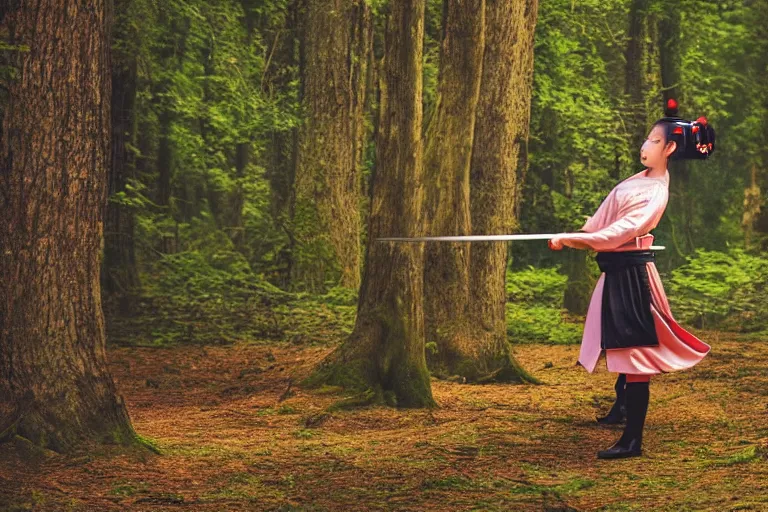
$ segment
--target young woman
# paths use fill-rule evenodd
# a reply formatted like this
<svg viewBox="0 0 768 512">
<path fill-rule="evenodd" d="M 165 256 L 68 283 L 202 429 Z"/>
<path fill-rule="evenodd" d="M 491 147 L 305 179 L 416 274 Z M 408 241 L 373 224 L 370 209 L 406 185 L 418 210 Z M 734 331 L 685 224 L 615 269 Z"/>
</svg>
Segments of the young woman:
<svg viewBox="0 0 768 512">
<path fill-rule="evenodd" d="M 666 117 L 654 125 L 640 151 L 640 158 L 646 169 L 619 183 L 609 194 L 592 217 L 587 220 L 579 233 L 563 233 L 549 240 L 550 249 L 561 250 L 563 246 L 597 251 L 597 262 L 602 272 L 593 292 L 586 319 L 579 359 L 579 363 L 591 373 L 595 370 L 600 356 L 604 351 L 608 370 L 620 374 L 616 387 L 617 401 L 607 423 L 617 423 L 620 417 L 622 374 L 626 376 L 626 427 L 620 439 L 611 447 L 598 453 L 599 458 L 621 458 L 641 455 L 642 434 L 649 400 L 649 382 L 652 375 L 690 368 L 703 359 L 711 348 L 682 328 L 673 318 L 654 260 L 654 253 L 650 248 L 655 237 L 648 232 L 656 227 L 668 203 L 670 178 L 667 165 L 673 154 L 680 158 L 703 158 L 707 156 L 687 156 L 698 152 L 708 154 L 713 148 L 698 132 L 704 128 L 714 141 L 714 133 L 703 118 L 687 124 L 677 117 Z M 670 99 L 667 115 L 675 115 L 677 103 Z"/>
</svg>

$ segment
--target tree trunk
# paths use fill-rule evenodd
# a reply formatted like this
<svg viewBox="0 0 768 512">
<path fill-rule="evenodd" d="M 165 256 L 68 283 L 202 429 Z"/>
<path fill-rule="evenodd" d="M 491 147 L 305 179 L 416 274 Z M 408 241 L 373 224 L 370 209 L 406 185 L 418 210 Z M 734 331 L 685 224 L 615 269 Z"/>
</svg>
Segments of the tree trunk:
<svg viewBox="0 0 768 512">
<path fill-rule="evenodd" d="M 156 201 L 159 206 L 164 207 L 169 214 L 170 212 L 172 161 L 171 131 L 173 116 L 168 105 L 163 104 L 159 107 L 162 109 L 158 117 L 159 121 L 159 140 L 157 162 L 157 169 L 159 178 L 158 187 L 158 193 Z"/>
<path fill-rule="evenodd" d="M 748 218 L 748 223 L 752 228 L 747 230 L 749 238 L 747 244 L 747 248 L 755 249 L 764 253 L 768 250 L 768 202 L 766 202 L 766 191 L 768 191 L 768 145 L 764 142 L 768 140 L 768 84 L 768 2 L 763 1 L 754 3 L 754 18 L 755 35 L 754 40 L 760 42 L 760 46 L 755 51 L 756 60 L 752 62 L 752 69 L 760 70 L 754 83 L 759 84 L 763 89 L 762 94 L 755 94 L 759 99 L 762 95 L 762 103 L 757 105 L 757 110 L 763 112 L 761 127 L 762 144 L 760 144 L 758 154 L 755 155 L 750 177 L 751 185 L 745 192 L 744 204 L 745 208 L 744 216 Z"/>
<path fill-rule="evenodd" d="M 667 264 L 677 266 L 685 262 L 684 256 L 692 253 L 695 248 L 693 228 L 692 227 L 694 213 L 694 199 L 691 193 L 690 180 L 690 168 L 685 160 L 669 161 L 671 177 L 670 184 L 670 198 L 667 218 L 660 227 L 664 229 L 666 224 L 675 223 L 669 229 L 674 233 L 680 233 L 684 236 L 675 237 L 675 246 L 679 251 L 674 251 L 669 255 L 675 259 Z M 681 51 L 682 44 L 680 10 L 679 5 L 671 4 L 666 7 L 659 21 L 659 57 L 663 106 L 670 97 L 680 101 L 681 87 L 680 89 L 682 60 Z"/>
<path fill-rule="evenodd" d="M 9 405 L 12 412 L 0 418 L 0 439 L 16 434 L 52 450 L 67 450 L 82 441 L 133 443 L 136 438 L 122 398 L 118 396 L 106 362 L 104 324 L 99 283 L 100 251 L 110 145 L 110 112 L 109 11 L 104 0 L 69 2 L 44 1 L 23 2 L 2 21 L 13 42 L 25 45 L 31 50 L 20 54 L 19 78 L 10 85 L 8 106 L 4 116 L 0 154 L 2 169 L 0 176 L 0 247 L 4 256 L 0 260 L 0 404 Z"/>
<path fill-rule="evenodd" d="M 563 299 L 563 307 L 570 312 L 579 315 L 586 315 L 596 281 L 590 266 L 591 255 L 586 251 L 566 251 L 564 255 L 565 259 L 565 267 L 564 272 L 568 277 L 567 283 Z"/>
<path fill-rule="evenodd" d="M 425 149 L 425 232 L 432 236 L 447 235 L 462 235 L 471 233 L 469 176 L 476 112 L 481 76 L 485 23 L 485 0 L 444 0 L 443 36 L 440 54 L 440 71 L 435 109 L 426 135 L 427 145 Z M 434 374 L 445 377 L 470 373 L 474 370 L 473 340 L 469 338 L 467 313 L 469 297 L 469 268 L 470 246 L 465 243 L 427 244 L 425 248 L 424 285 L 425 337 L 427 342 L 436 344 L 436 351 L 428 350 L 429 365 Z M 470 355 L 472 368 L 464 369 L 464 355 Z"/>
<path fill-rule="evenodd" d="M 755 241 L 755 234 L 756 220 L 760 218 L 761 210 L 761 190 L 758 184 L 757 175 L 758 177 L 757 166 L 753 164 L 751 168 L 749 186 L 745 187 L 744 192 L 742 222 L 742 226 L 744 230 L 745 248 L 749 251 L 759 245 Z"/>
<path fill-rule="evenodd" d="M 533 75 L 533 39 L 538 11 L 538 0 L 487 0 L 486 15 L 486 33 L 481 86 L 471 164 L 471 209 L 473 232 L 487 234 L 513 233 L 517 226 L 520 191 L 527 167 L 527 148 Z M 469 324 L 474 342 L 462 355 L 471 361 L 474 369 L 466 375 L 483 376 L 482 380 L 535 382 L 513 358 L 507 338 L 505 280 L 507 264 L 507 251 L 505 244 L 479 243 L 472 246 L 470 273 L 470 309 Z"/>
<path fill-rule="evenodd" d="M 275 227 L 285 232 L 288 242 L 279 249 L 275 261 L 275 274 L 272 282 L 281 288 L 289 288 L 293 257 L 292 253 L 295 247 L 292 232 L 287 219 L 292 218 L 293 198 L 293 186 L 296 167 L 298 130 L 295 126 L 289 129 L 279 127 L 268 133 L 268 144 L 256 155 L 257 161 L 265 170 L 264 175 L 270 185 L 270 215 Z M 256 29 L 270 49 L 270 64 L 261 78 L 262 93 L 271 97 L 277 91 L 285 92 L 291 90 L 291 81 L 301 78 L 297 69 L 303 69 L 301 58 L 303 47 L 301 33 L 302 27 L 301 0 L 289 0 L 286 8 L 288 12 L 280 24 L 270 25 L 268 17 L 259 16 L 258 11 L 262 4 L 261 0 L 243 0 L 244 4 L 253 5 L 256 9 L 255 13 L 247 14 L 246 20 L 261 20 Z M 299 90 L 297 101 L 302 102 L 301 90 Z M 254 7 L 249 7 L 245 12 L 250 13 Z"/>
<path fill-rule="evenodd" d="M 313 385 L 325 382 L 350 388 L 367 389 L 371 398 L 402 407 L 425 407 L 434 406 L 424 352 L 424 331 L 422 302 L 423 248 L 420 244 L 376 243 L 374 239 L 384 236 L 417 236 L 422 233 L 420 215 L 422 203 L 422 62 L 425 0 L 402 0 L 391 3 L 385 44 L 386 48 L 381 87 L 381 117 L 377 143 L 378 171 L 375 176 L 372 205 L 368 230 L 371 242 L 367 245 L 365 271 L 359 297 L 356 324 L 350 337 L 320 365 L 307 383 Z"/>
<path fill-rule="evenodd" d="M 127 144 L 134 135 L 134 117 L 137 82 L 137 58 L 125 51 L 115 50 L 112 54 L 112 129 L 111 162 L 108 175 L 108 197 L 112 200 L 117 194 L 125 193 L 127 180 L 135 176 L 135 160 Z M 104 291 L 111 295 L 118 295 L 123 299 L 129 298 L 140 285 L 135 255 L 133 210 L 128 206 L 109 200 L 106 207 L 104 242 L 104 260 L 102 266 L 102 286 Z M 115 2 L 114 41 L 126 44 L 132 35 L 125 16 L 131 2 L 124 0 Z M 121 300 L 123 306 L 129 309 L 131 300 Z"/>
<path fill-rule="evenodd" d="M 235 184 L 228 197 L 226 226 L 230 238 L 237 249 L 243 252 L 244 241 L 243 208 L 245 204 L 245 193 L 243 187 L 246 177 L 245 171 L 249 163 L 251 142 L 242 142 L 235 145 L 234 156 Z"/>
<path fill-rule="evenodd" d="M 628 106 L 627 127 L 630 138 L 629 142 L 631 154 L 637 155 L 646 135 L 647 114 L 645 107 L 645 94 L 647 85 L 644 71 L 645 43 L 648 32 L 648 23 L 647 18 L 648 14 L 649 0 L 632 0 L 629 14 L 628 43 L 625 55 L 626 59 L 625 92 L 627 96 Z"/>
<path fill-rule="evenodd" d="M 292 223 L 298 245 L 294 248 L 293 281 L 298 287 L 318 291 L 324 290 L 326 282 L 332 281 L 356 290 L 360 283 L 360 168 L 365 129 L 364 118 L 364 101 L 371 26 L 370 8 L 364 0 L 308 0 L 304 28 L 306 59 L 303 71 L 305 122 L 300 132 L 299 149 L 295 181 L 295 199 Z"/>
</svg>

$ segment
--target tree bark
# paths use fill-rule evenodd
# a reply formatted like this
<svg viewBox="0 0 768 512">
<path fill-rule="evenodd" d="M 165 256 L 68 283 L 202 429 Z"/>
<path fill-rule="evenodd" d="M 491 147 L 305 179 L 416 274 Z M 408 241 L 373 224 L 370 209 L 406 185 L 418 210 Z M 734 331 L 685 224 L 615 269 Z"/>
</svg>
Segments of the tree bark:
<svg viewBox="0 0 768 512">
<path fill-rule="evenodd" d="M 632 0 L 629 13 L 628 40 L 626 52 L 625 93 L 627 95 L 628 109 L 627 127 L 630 138 L 629 142 L 632 155 L 638 153 L 646 134 L 645 132 L 647 123 L 646 98 L 647 83 L 645 72 L 646 39 L 648 35 L 648 18 L 649 0 Z"/>
<path fill-rule="evenodd" d="M 423 247 L 419 244 L 378 243 L 372 240 L 367 246 L 365 271 L 359 297 L 356 324 L 350 337 L 320 365 L 307 383 L 311 385 L 326 383 L 367 390 L 371 399 L 403 407 L 429 407 L 434 405 L 424 353 L 423 294 Z M 422 62 L 425 0 L 402 0 L 391 3 L 385 43 L 386 50 L 381 87 L 381 116 L 377 142 L 378 171 L 374 177 L 372 205 L 368 231 L 371 240 L 383 236 L 418 236 L 422 231 L 421 207 L 422 203 Z"/>
<path fill-rule="evenodd" d="M 133 443 L 136 438 L 122 398 L 118 396 L 106 363 L 104 322 L 102 313 L 99 274 L 110 135 L 110 113 L 109 10 L 104 0 L 61 2 L 43 0 L 36 2 L 20 2 L 14 11 L 7 13 L 3 23 L 12 41 L 26 45 L 30 50 L 19 55 L 19 78 L 11 84 L 0 144 L 0 219 L 0 349 L 0 404 L 10 404 L 12 412 L 0 418 L 0 438 L 17 434 L 39 445 L 64 452 L 82 441 Z"/>
<path fill-rule="evenodd" d="M 589 305 L 596 280 L 590 267 L 589 260 L 592 259 L 588 251 L 566 251 L 564 255 L 565 261 L 564 268 L 564 272 L 568 277 L 567 283 L 563 299 L 563 307 L 570 312 L 579 315 L 586 315 Z"/>
<path fill-rule="evenodd" d="M 745 190 L 745 197 L 744 201 L 745 209 L 744 214 L 751 228 L 746 231 L 749 240 L 746 247 L 763 252 L 768 251 L 768 203 L 765 198 L 768 190 L 768 147 L 765 143 L 768 139 L 768 94 L 766 90 L 768 82 L 768 3 L 764 0 L 753 4 L 754 13 L 755 41 L 759 41 L 760 45 L 755 52 L 756 59 L 753 63 L 753 69 L 759 70 L 758 75 L 754 83 L 759 84 L 763 89 L 762 94 L 756 97 L 762 97 L 762 104 L 757 104 L 757 109 L 763 113 L 761 127 L 762 143 L 751 170 L 751 186 Z"/>
<path fill-rule="evenodd" d="M 440 71 L 435 109 L 427 131 L 424 168 L 426 193 L 425 206 L 425 232 L 432 236 L 447 235 L 462 235 L 471 233 L 469 175 L 477 105 L 480 89 L 485 23 L 485 0 L 444 0 L 443 31 L 440 53 Z M 468 319 L 470 246 L 465 243 L 427 244 L 425 248 L 424 285 L 425 340 L 436 345 L 436 351 L 428 350 L 428 363 L 434 374 L 445 377 L 466 372 L 462 366 L 463 354 L 473 354 L 473 340 L 469 338 Z"/>
<path fill-rule="evenodd" d="M 172 113 L 168 110 L 168 106 L 164 105 L 160 107 L 162 110 L 158 116 L 159 122 L 159 140 L 157 160 L 157 170 L 159 178 L 158 185 L 158 193 L 156 201 L 159 206 L 164 207 L 170 213 L 170 203 L 172 182 L 172 159 L 171 130 L 173 119 Z"/>
<path fill-rule="evenodd" d="M 243 253 L 245 237 L 244 238 L 243 208 L 245 204 L 245 193 L 243 188 L 243 184 L 246 178 L 246 169 L 249 163 L 251 142 L 241 142 L 236 144 L 234 154 L 235 184 L 233 188 L 228 195 L 226 227 L 229 232 L 229 236 L 236 248 Z"/>
<path fill-rule="evenodd" d="M 675 260 L 669 264 L 677 266 L 685 262 L 684 256 L 692 253 L 695 248 L 695 236 L 693 232 L 694 198 L 691 193 L 690 180 L 690 168 L 685 160 L 669 161 L 670 171 L 672 175 L 670 182 L 670 199 L 667 218 L 662 224 L 662 230 L 665 224 L 673 223 L 677 226 L 671 231 L 684 234 L 674 243 L 680 252 L 673 251 L 671 255 Z M 680 87 L 682 58 L 681 53 L 682 46 L 680 9 L 678 5 L 671 4 L 666 6 L 659 21 L 659 62 L 661 79 L 663 106 L 669 98 L 675 98 L 679 103 L 681 91 Z"/>
<path fill-rule="evenodd" d="M 294 236 L 299 244 L 294 248 L 293 283 L 299 287 L 322 292 L 327 281 L 335 281 L 345 287 L 357 289 L 360 283 L 361 231 L 359 207 L 360 199 L 360 169 L 365 130 L 364 115 L 364 101 L 371 26 L 370 8 L 364 0 L 307 0 L 304 30 L 306 58 L 303 72 L 305 121 L 299 136 L 299 150 L 295 180 L 295 199 L 292 223 Z"/>
<path fill-rule="evenodd" d="M 488 234 L 512 233 L 517 227 L 520 192 L 527 168 L 527 148 L 533 75 L 533 40 L 538 11 L 538 0 L 487 0 L 486 15 L 486 33 L 481 86 L 471 163 L 471 218 L 474 232 Z M 470 270 L 470 306 L 469 325 L 472 329 L 473 345 L 463 351 L 462 356 L 471 370 L 464 374 L 482 380 L 535 382 L 514 359 L 507 339 L 505 278 L 507 265 L 507 252 L 505 244 L 479 243 L 472 246 Z"/>
<path fill-rule="evenodd" d="M 127 180 L 135 176 L 135 159 L 128 146 L 134 135 L 134 117 L 137 86 L 137 63 L 135 55 L 131 55 L 126 49 L 133 37 L 126 15 L 130 5 L 128 0 L 118 0 L 115 4 L 115 16 L 112 59 L 112 116 L 111 163 L 108 175 L 108 196 L 111 200 L 117 194 L 125 193 Z M 140 287 L 140 283 L 135 254 L 133 210 L 129 206 L 109 200 L 106 207 L 104 242 L 104 260 L 102 266 L 102 288 L 108 294 L 128 298 Z M 122 300 L 122 306 L 130 307 L 131 300 Z"/>
</svg>

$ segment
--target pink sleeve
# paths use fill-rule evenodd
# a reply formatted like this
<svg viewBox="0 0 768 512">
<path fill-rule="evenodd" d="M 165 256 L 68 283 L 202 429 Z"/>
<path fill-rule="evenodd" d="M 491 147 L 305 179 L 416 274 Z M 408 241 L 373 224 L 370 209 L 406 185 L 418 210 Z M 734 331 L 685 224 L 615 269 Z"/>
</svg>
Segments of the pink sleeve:
<svg viewBox="0 0 768 512">
<path fill-rule="evenodd" d="M 559 239 L 563 244 L 573 248 L 582 249 L 592 249 L 596 251 L 608 251 L 618 248 L 635 238 L 646 234 L 655 227 L 666 206 L 668 198 L 668 191 L 665 185 L 656 185 L 652 194 L 644 203 L 634 205 L 624 214 L 614 222 L 603 229 L 590 233 L 570 233 L 562 235 Z"/>
<path fill-rule="evenodd" d="M 588 232 L 589 233 L 595 231 L 595 226 L 600 225 L 600 219 L 604 216 L 609 204 L 611 201 L 614 194 L 615 187 L 606 197 L 602 202 L 596 211 L 592 216 L 588 218 L 584 224 L 580 229 L 580 231 Z"/>
</svg>

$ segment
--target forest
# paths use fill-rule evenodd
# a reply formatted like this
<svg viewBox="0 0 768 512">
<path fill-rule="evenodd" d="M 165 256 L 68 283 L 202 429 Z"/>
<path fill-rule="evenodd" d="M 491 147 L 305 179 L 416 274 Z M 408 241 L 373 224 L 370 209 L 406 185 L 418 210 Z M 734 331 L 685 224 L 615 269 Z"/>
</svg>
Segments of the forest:
<svg viewBox="0 0 768 512">
<path fill-rule="evenodd" d="M 768 510 L 768 0 L 7 0 L 0 7 L 0 511 L 234 510 L 713 511 Z M 593 250 L 551 250 L 546 241 L 403 243 L 376 241 L 384 237 L 574 233 L 581 229 L 616 186 L 644 170 L 639 151 L 671 98 L 686 121 L 704 117 L 717 133 L 716 149 L 707 160 L 670 160 L 667 209 L 655 229 L 655 263 L 676 322 L 712 348 L 699 365 L 652 378 L 642 457 L 611 463 L 594 458 L 623 432 L 595 422 L 613 404 L 615 375 L 602 363 L 594 374 L 577 365 L 593 294 L 603 278 Z"/>
</svg>

